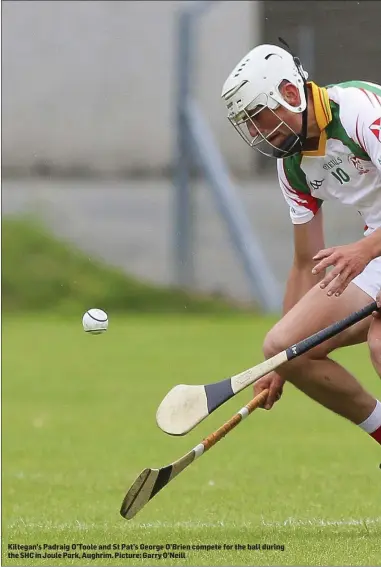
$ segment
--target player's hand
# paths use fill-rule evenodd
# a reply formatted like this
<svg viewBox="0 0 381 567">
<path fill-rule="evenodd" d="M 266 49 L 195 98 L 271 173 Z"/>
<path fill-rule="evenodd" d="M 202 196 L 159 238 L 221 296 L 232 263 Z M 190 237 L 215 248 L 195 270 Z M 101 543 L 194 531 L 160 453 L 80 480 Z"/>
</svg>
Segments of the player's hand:
<svg viewBox="0 0 381 567">
<path fill-rule="evenodd" d="M 257 381 L 254 385 L 253 389 L 254 391 L 254 397 L 266 389 L 269 389 L 269 393 L 265 402 L 263 406 L 264 409 L 269 410 L 273 407 L 274 403 L 279 400 L 283 392 L 283 387 L 285 380 L 276 373 L 275 372 L 271 372 Z"/>
<path fill-rule="evenodd" d="M 352 280 L 363 271 L 366 266 L 372 259 L 372 257 L 364 240 L 350 244 L 324 249 L 318 252 L 312 259 L 317 263 L 311 272 L 315 275 L 320 273 L 332 266 L 332 269 L 324 277 L 320 283 L 320 287 L 327 290 L 327 295 L 331 296 L 333 295 L 338 296 L 342 294 Z"/>
<path fill-rule="evenodd" d="M 376 297 L 376 300 L 378 308 L 381 308 L 381 288 Z M 373 317 L 378 318 L 376 319 L 381 319 L 381 311 L 379 310 L 380 311 L 375 311 L 372 313 Z"/>
</svg>

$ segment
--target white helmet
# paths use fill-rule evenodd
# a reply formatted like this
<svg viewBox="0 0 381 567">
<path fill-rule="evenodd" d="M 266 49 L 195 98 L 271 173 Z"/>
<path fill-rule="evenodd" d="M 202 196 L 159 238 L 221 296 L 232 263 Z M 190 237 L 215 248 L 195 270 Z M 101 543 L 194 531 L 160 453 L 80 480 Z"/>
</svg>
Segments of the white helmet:
<svg viewBox="0 0 381 567">
<path fill-rule="evenodd" d="M 280 47 L 273 45 L 265 44 L 256 47 L 249 52 L 237 65 L 224 83 L 221 96 L 225 101 L 228 111 L 228 118 L 235 128 L 248 144 L 265 155 L 273 157 L 285 157 L 301 150 L 301 145 L 305 137 L 307 113 L 306 82 L 308 75 L 303 69 L 298 58 Z M 303 113 L 303 133 L 297 134 L 286 123 L 279 119 L 279 125 L 265 137 L 257 129 L 258 133 L 253 139 L 249 134 L 246 123 L 265 107 L 273 111 L 281 106 L 294 113 Z M 279 87 L 284 80 L 291 83 L 299 90 L 301 104 L 297 107 L 289 105 L 280 93 Z M 282 145 L 282 147 L 276 147 L 269 140 L 282 124 L 286 124 L 290 131 L 290 135 Z"/>
</svg>

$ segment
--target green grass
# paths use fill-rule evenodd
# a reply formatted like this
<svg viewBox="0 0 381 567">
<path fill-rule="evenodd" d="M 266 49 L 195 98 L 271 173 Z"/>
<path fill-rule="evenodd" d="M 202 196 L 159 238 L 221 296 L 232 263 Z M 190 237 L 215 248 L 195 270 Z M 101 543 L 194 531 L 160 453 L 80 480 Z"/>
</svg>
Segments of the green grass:
<svg viewBox="0 0 381 567">
<path fill-rule="evenodd" d="M 380 509 L 381 493 L 380 448 L 365 433 L 310 401 L 290 386 L 272 412 L 258 411 L 164 489 L 130 522 L 118 515 L 125 492 L 143 468 L 164 466 L 181 456 L 238 410 L 252 396 L 250 387 L 220 409 L 186 437 L 176 438 L 164 435 L 155 424 L 155 411 L 165 393 L 176 383 L 202 383 L 222 379 L 261 360 L 261 340 L 272 322 L 268 319 L 243 317 L 117 317 L 110 311 L 110 329 L 104 336 L 90 336 L 82 332 L 80 316 L 75 320 L 52 317 L 6 316 L 3 322 L 3 434 L 2 439 L 3 565 L 380 565 L 381 518 Z M 221 545 L 222 550 L 186 551 L 186 559 L 8 559 L 8 543 L 25 544 L 164 545 L 168 544 Z M 338 353 L 338 358 L 360 377 L 363 383 L 380 397 L 380 384 L 368 360 L 366 348 L 362 346 Z M 224 549 L 224 545 L 276 544 L 285 550 Z"/>
<path fill-rule="evenodd" d="M 144 283 L 113 267 L 107 267 L 98 259 L 82 252 L 71 246 L 56 239 L 35 219 L 27 217 L 5 218 L 2 222 L 2 305 L 5 312 L 27 311 L 69 313 L 74 314 L 95 306 L 107 311 L 115 310 L 119 312 L 178 313 L 229 313 L 242 310 L 242 306 L 233 305 L 226 300 Z"/>
</svg>

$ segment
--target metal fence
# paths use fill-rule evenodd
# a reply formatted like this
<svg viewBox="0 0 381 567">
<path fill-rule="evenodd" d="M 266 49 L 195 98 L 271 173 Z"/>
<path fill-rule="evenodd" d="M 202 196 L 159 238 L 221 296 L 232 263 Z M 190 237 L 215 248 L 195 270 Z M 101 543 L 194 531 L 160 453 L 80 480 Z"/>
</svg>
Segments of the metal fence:
<svg viewBox="0 0 381 567">
<path fill-rule="evenodd" d="M 197 29 L 199 20 L 208 9 L 215 9 L 218 2 L 187 3 L 179 10 L 177 30 L 178 52 L 176 83 L 177 83 L 177 127 L 175 191 L 174 256 L 176 283 L 182 287 L 191 288 L 194 283 L 193 246 L 194 239 L 192 225 L 197 210 L 194 206 L 192 195 L 191 166 L 196 161 L 212 192 L 217 209 L 224 219 L 231 243 L 240 259 L 242 267 L 246 275 L 253 299 L 262 306 L 265 311 L 274 312 L 279 310 L 281 303 L 281 294 L 274 276 L 237 192 L 232 182 L 226 165 L 209 126 L 194 94 L 195 76 L 194 62 L 196 58 L 197 46 Z"/>
</svg>

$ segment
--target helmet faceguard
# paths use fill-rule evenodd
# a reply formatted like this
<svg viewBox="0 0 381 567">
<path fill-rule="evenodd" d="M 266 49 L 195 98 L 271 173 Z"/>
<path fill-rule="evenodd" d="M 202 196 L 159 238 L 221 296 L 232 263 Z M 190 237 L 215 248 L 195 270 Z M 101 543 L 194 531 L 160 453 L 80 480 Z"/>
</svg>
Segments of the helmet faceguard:
<svg viewBox="0 0 381 567">
<path fill-rule="evenodd" d="M 260 153 L 268 157 L 283 158 L 301 151 L 302 141 L 302 135 L 295 132 L 285 121 L 281 120 L 277 114 L 267 105 L 260 106 L 253 110 L 245 109 L 238 116 L 232 117 L 228 116 L 229 121 L 248 145 Z M 255 123 L 255 118 L 266 108 L 270 110 L 278 120 L 278 124 L 265 136 L 257 127 Z M 280 146 L 272 143 L 272 139 L 275 137 L 279 129 L 283 124 L 287 127 L 290 133 Z M 258 133 L 253 137 L 249 131 L 249 124 L 250 122 Z"/>
<path fill-rule="evenodd" d="M 306 80 L 308 76 L 301 66 L 299 59 L 288 52 L 276 46 L 264 45 L 256 47 L 238 64 L 226 81 L 221 95 L 226 101 L 229 121 L 248 145 L 268 157 L 283 158 L 301 152 L 306 141 L 307 127 L 307 87 Z M 255 119 L 265 108 L 269 109 L 278 120 L 277 126 L 269 133 L 265 135 L 258 129 L 255 123 Z M 281 106 L 294 113 L 302 113 L 302 126 L 300 132 L 296 132 L 273 111 Z M 288 104 L 280 92 L 280 87 L 285 81 L 293 84 L 298 89 L 301 101 L 299 107 L 294 107 Z M 284 124 L 290 132 L 286 139 L 279 146 L 271 143 L 279 129 Z M 257 133 L 254 137 L 249 133 L 248 126 L 250 122 Z"/>
</svg>

